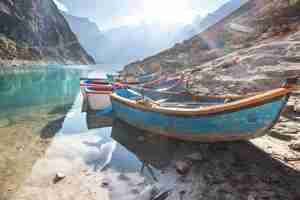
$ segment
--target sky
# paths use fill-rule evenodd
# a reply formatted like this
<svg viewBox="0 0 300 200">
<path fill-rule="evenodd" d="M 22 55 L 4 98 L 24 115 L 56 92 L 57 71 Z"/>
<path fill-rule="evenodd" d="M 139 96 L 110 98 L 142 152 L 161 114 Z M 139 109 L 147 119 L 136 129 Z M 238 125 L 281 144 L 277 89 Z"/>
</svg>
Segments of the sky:
<svg viewBox="0 0 300 200">
<path fill-rule="evenodd" d="M 92 21 L 96 23 L 101 30 L 105 30 L 126 25 L 137 25 L 141 23 L 158 23 L 166 25 L 166 26 L 178 23 L 185 24 L 190 24 L 197 15 L 205 16 L 206 14 L 215 10 L 229 0 L 54 0 L 60 10 L 66 11 L 70 14 L 82 17 L 87 17 Z"/>
</svg>

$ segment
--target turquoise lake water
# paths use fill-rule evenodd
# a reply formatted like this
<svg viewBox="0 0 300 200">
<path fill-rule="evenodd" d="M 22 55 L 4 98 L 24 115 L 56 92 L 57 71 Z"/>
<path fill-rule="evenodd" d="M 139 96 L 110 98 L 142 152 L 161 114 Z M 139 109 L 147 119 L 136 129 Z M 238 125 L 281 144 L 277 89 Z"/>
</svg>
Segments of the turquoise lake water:
<svg viewBox="0 0 300 200">
<path fill-rule="evenodd" d="M 75 161 L 79 160 L 82 165 L 95 172 L 101 172 L 107 170 L 112 170 L 119 173 L 137 173 L 151 183 L 156 181 L 162 167 L 166 165 L 177 147 L 177 142 L 170 141 L 149 135 L 144 133 L 110 117 L 100 117 L 92 113 L 81 113 L 82 97 L 80 93 L 79 82 L 80 77 L 96 77 L 110 70 L 100 69 L 96 67 L 64 66 L 49 66 L 47 67 L 28 67 L 0 71 L 0 152 L 0 162 L 5 163 L 0 166 L 0 199 L 2 194 L 4 199 L 8 199 L 23 186 L 28 178 L 39 172 L 35 170 L 41 160 L 47 159 L 54 154 L 60 158 Z M 6 189 L 13 186 L 13 190 Z"/>
</svg>

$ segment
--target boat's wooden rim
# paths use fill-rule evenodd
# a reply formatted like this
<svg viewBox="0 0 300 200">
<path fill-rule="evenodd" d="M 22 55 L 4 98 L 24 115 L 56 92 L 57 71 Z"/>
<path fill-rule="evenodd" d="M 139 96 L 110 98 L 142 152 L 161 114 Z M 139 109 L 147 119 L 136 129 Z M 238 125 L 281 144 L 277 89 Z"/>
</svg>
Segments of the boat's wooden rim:
<svg viewBox="0 0 300 200">
<path fill-rule="evenodd" d="M 109 95 L 113 92 L 108 90 L 107 91 L 103 90 L 103 91 L 98 90 L 100 91 L 94 90 L 90 90 L 92 89 L 85 88 L 85 94 L 88 96 L 97 95 L 98 94 Z"/>
<path fill-rule="evenodd" d="M 109 95 L 112 93 L 110 92 L 90 92 L 86 93 L 86 96 L 90 96 L 99 95 Z"/>
<path fill-rule="evenodd" d="M 164 114 L 170 115 L 189 116 L 193 116 L 210 115 L 219 114 L 225 112 L 230 112 L 260 105 L 262 105 L 289 94 L 292 91 L 291 88 L 282 87 L 282 88 L 275 89 L 270 91 L 259 94 L 239 100 L 219 105 L 215 105 L 198 108 L 168 108 L 162 107 L 157 104 L 151 103 L 143 104 L 138 101 L 130 100 L 126 98 L 120 96 L 113 92 L 110 96 L 111 100 L 119 102 L 124 104 L 129 107 L 151 112 L 158 112 Z"/>
</svg>

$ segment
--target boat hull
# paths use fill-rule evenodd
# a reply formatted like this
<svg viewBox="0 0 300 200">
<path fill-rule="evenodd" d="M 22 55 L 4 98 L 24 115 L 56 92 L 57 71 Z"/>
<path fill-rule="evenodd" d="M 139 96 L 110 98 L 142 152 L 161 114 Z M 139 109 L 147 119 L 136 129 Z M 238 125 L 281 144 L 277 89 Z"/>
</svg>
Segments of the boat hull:
<svg viewBox="0 0 300 200">
<path fill-rule="evenodd" d="M 106 108 L 111 106 L 111 102 L 110 99 L 109 94 L 105 93 L 101 94 L 95 94 L 97 93 L 89 94 L 87 93 L 86 97 L 88 105 L 88 110 L 96 111 L 98 110 L 102 110 Z"/>
<path fill-rule="evenodd" d="M 112 106 L 115 116 L 125 122 L 140 129 L 148 131 L 169 137 L 184 140 L 206 142 L 231 141 L 238 140 L 247 140 L 264 135 L 268 129 L 272 128 L 278 119 L 283 108 L 288 100 L 288 96 L 283 96 L 264 104 L 219 114 L 195 116 L 186 116 L 174 115 L 135 108 L 136 107 L 131 107 L 113 98 L 112 99 Z"/>
</svg>

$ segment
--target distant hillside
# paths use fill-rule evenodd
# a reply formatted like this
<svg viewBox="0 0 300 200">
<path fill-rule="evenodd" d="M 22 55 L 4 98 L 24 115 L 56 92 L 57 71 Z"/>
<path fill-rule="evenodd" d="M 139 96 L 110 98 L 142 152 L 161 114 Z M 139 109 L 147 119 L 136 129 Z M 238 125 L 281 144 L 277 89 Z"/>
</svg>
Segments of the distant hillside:
<svg viewBox="0 0 300 200">
<path fill-rule="evenodd" d="M 103 31 L 99 30 L 96 24 L 92 22 L 87 18 L 73 16 L 67 13 L 63 13 L 71 27 L 77 36 L 82 45 L 95 59 L 97 63 L 127 64 L 135 60 L 139 60 L 156 53 L 166 48 L 170 48 L 177 33 L 184 25 L 176 24 L 167 28 L 166 28 L 159 24 L 141 24 L 137 25 L 123 26 Z"/>
<path fill-rule="evenodd" d="M 238 9 L 249 1 L 250 0 L 231 0 L 222 6 L 212 13 L 209 13 L 207 16 L 203 17 L 199 16 L 201 15 L 196 16 L 192 24 L 185 26 L 181 31 L 179 37 L 178 35 L 178 39 L 188 39 L 212 26 L 227 16 L 228 16 L 233 12 Z"/>
<path fill-rule="evenodd" d="M 103 58 L 99 49 L 100 49 L 103 44 L 103 46 L 107 45 L 108 41 L 104 35 L 99 29 L 96 23 L 92 22 L 87 18 L 74 16 L 67 13 L 63 12 L 63 14 L 68 22 L 72 30 L 77 36 L 81 44 L 89 54 L 93 56 L 97 63 L 101 63 Z"/>
<path fill-rule="evenodd" d="M 237 46 L 234 45 L 241 45 L 240 41 L 244 41 L 253 36 L 253 33 L 246 33 L 234 30 L 231 29 L 229 25 L 233 22 L 233 19 L 238 21 L 237 23 L 247 27 L 254 24 L 254 18 L 252 14 L 257 10 L 256 3 L 253 1 L 241 0 L 243 1 L 236 0 L 232 0 L 222 6 L 213 13 L 209 14 L 206 18 L 195 21 L 200 24 L 198 25 L 193 24 L 193 27 L 197 27 L 201 32 L 193 37 L 180 43 L 175 44 L 173 47 L 141 61 L 137 61 L 125 66 L 124 71 L 126 73 L 138 73 L 140 68 L 144 68 L 144 71 L 149 72 L 157 70 L 159 68 L 166 70 L 178 70 L 188 66 L 196 66 L 224 55 Z M 196 30 L 189 30 L 192 34 Z M 233 37 L 235 41 L 230 41 Z M 234 37 L 230 36 L 234 33 Z M 242 44 L 246 45 L 248 44 L 244 43 Z"/>
<path fill-rule="evenodd" d="M 205 30 L 213 25 L 217 23 L 221 20 L 230 15 L 235 11 L 240 8 L 244 5 L 250 1 L 248 0 L 232 0 L 226 3 L 214 12 L 212 13 L 210 13 L 203 19 L 196 24 L 198 28 L 198 31 L 201 32 Z"/>
<path fill-rule="evenodd" d="M 103 33 L 108 42 L 98 47 L 98 51 L 101 56 L 100 59 L 108 63 L 113 63 L 117 62 L 123 64 L 129 63 L 135 60 L 139 60 L 159 52 L 160 51 L 171 47 L 173 38 L 174 38 L 177 32 L 182 26 L 174 23 L 174 26 L 166 28 L 162 25 L 158 24 L 139 24 L 141 25 L 124 26 L 108 30 Z"/>
<path fill-rule="evenodd" d="M 4 64 L 13 61 L 19 62 L 17 61 L 33 62 L 57 63 L 74 64 L 89 64 L 94 63 L 93 58 L 86 53 L 86 51 L 82 48 L 75 35 L 71 30 L 68 24 L 57 8 L 52 0 L 35 1 L 31 0 L 18 1 L 16 0 L 2 0 L 0 3 L 0 14 L 1 18 L 0 23 L 0 63 Z"/>
<path fill-rule="evenodd" d="M 189 80 L 188 89 L 193 92 L 204 94 L 241 94 L 271 89 L 275 87 L 279 87 L 284 79 L 291 76 L 300 76 L 300 61 L 299 57 L 300 31 L 300 0 L 251 0 L 240 7 L 229 15 L 223 18 L 213 25 L 195 36 L 167 50 L 146 59 L 125 66 L 123 75 L 130 74 L 138 75 L 144 72 L 154 72 L 158 70 L 173 72 L 178 71 L 191 75 Z"/>
</svg>

